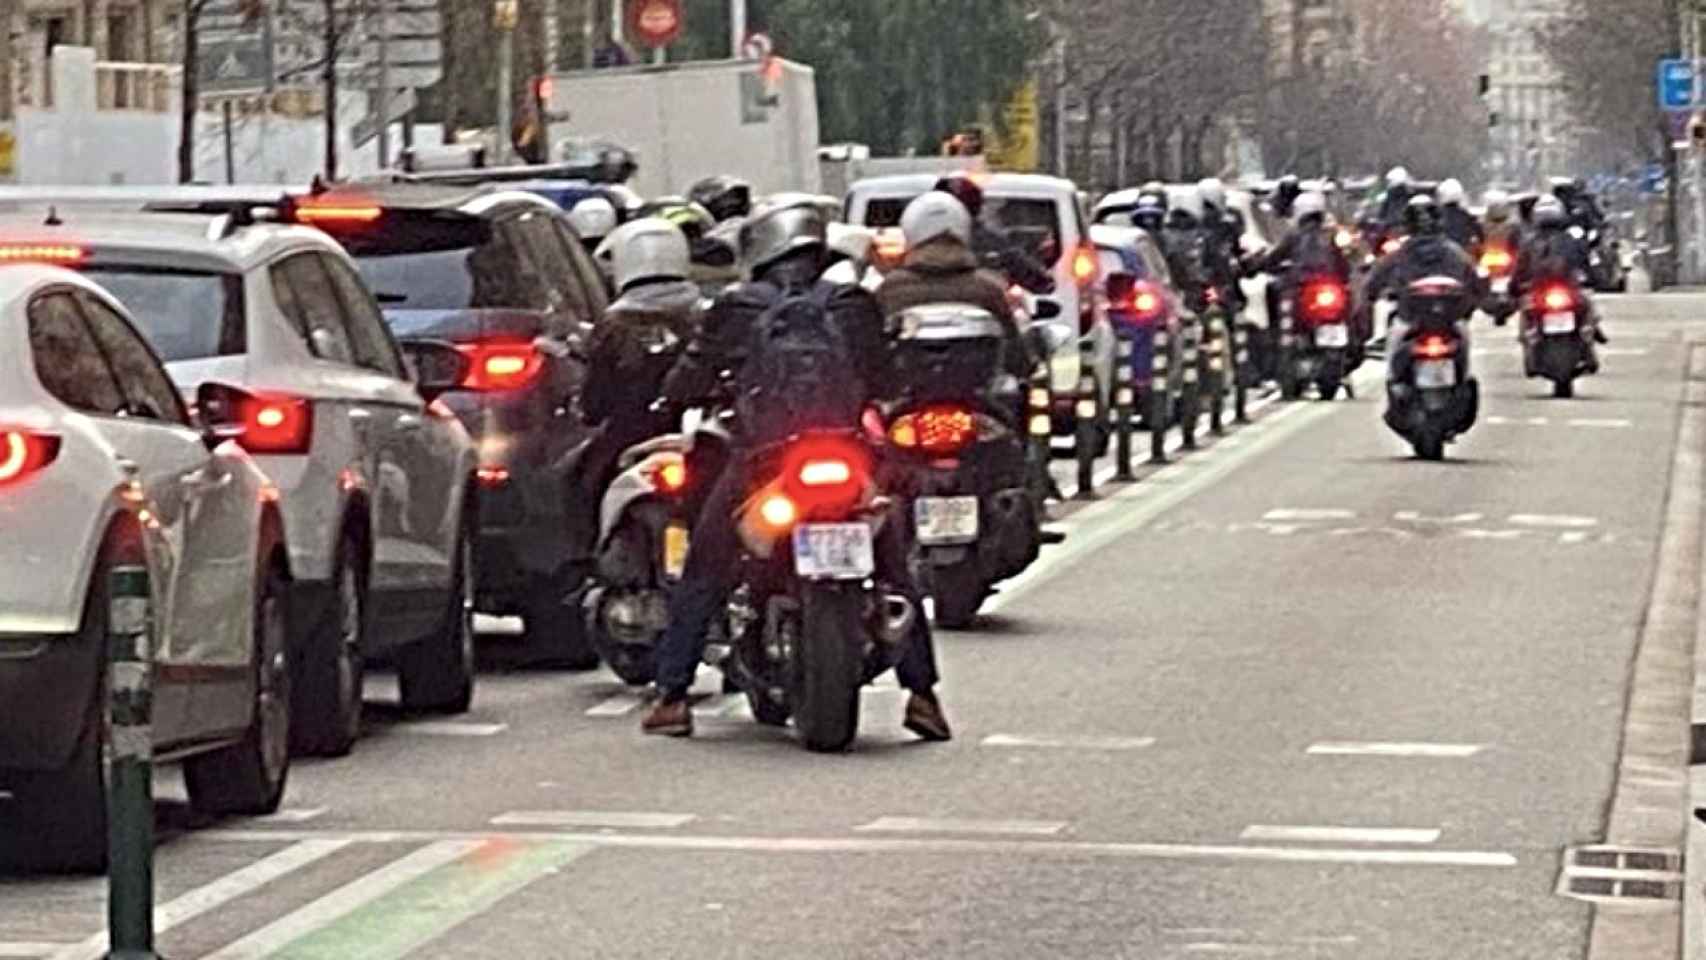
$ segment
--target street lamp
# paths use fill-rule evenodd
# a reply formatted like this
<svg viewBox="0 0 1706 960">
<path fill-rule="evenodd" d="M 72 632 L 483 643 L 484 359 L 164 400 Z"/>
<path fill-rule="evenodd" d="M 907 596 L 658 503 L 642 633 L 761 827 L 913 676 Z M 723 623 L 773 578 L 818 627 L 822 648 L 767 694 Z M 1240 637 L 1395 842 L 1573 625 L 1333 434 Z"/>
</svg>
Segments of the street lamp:
<svg viewBox="0 0 1706 960">
<path fill-rule="evenodd" d="M 498 46 L 497 128 L 495 158 L 500 166 L 508 163 L 510 152 L 513 56 L 513 43 L 514 33 L 519 21 L 519 0 L 493 0 L 493 26 L 501 33 Z"/>
</svg>

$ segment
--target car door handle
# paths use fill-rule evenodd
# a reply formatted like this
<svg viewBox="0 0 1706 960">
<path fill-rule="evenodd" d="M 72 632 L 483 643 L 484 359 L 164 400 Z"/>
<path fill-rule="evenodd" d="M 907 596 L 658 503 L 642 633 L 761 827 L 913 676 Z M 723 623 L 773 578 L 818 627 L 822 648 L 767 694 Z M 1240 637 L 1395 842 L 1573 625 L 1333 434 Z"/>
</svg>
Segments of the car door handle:
<svg viewBox="0 0 1706 960">
<path fill-rule="evenodd" d="M 413 414 L 402 414 L 397 419 L 395 423 L 396 429 L 403 432 L 412 432 L 420 430 L 423 426 L 424 422 L 421 417 Z"/>
<path fill-rule="evenodd" d="M 365 425 L 372 420 L 372 412 L 363 408 L 352 408 L 348 413 L 349 419 L 354 423 L 358 425 Z"/>
</svg>

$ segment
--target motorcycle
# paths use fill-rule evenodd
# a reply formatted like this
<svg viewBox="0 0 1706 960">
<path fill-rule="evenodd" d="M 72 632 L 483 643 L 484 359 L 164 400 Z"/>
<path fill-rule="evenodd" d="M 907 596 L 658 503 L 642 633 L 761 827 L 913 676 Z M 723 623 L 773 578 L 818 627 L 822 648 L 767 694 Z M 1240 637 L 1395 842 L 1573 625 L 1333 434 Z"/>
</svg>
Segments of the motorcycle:
<svg viewBox="0 0 1706 960">
<path fill-rule="evenodd" d="M 1481 307 L 1482 311 L 1488 314 L 1497 326 L 1504 326 L 1517 309 L 1517 305 L 1510 293 L 1510 282 L 1515 263 L 1514 252 L 1505 246 L 1490 243 L 1480 252 L 1479 269 L 1488 282 L 1489 294 Z"/>
<path fill-rule="evenodd" d="M 1288 400 L 1297 399 L 1310 381 L 1317 385 L 1322 400 L 1331 400 L 1336 396 L 1345 378 L 1357 365 L 1351 333 L 1351 299 L 1346 285 L 1334 276 L 1308 276 L 1282 299 L 1279 374 L 1281 396 Z"/>
<path fill-rule="evenodd" d="M 1525 374 L 1532 378 L 1544 378 L 1552 381 L 1554 397 L 1562 399 L 1574 397 L 1574 379 L 1594 372 L 1589 341 L 1593 334 L 1587 323 L 1588 305 L 1579 285 L 1567 280 L 1551 280 L 1538 285 L 1524 304 L 1522 334 Z"/>
<path fill-rule="evenodd" d="M 1459 327 L 1459 321 L 1469 314 L 1468 292 L 1460 282 L 1447 276 L 1425 277 L 1410 284 L 1403 293 L 1398 312 L 1406 327 L 1401 341 L 1388 347 L 1395 352 L 1388 388 L 1387 426 L 1411 443 L 1419 459 L 1435 461 L 1443 459 L 1445 445 L 1469 430 L 1477 419 L 1479 399 L 1478 383 L 1469 373 L 1468 344 Z"/>
<path fill-rule="evenodd" d="M 1570 233 L 1586 247 L 1588 254 L 1588 284 L 1595 290 L 1601 292 L 1626 292 L 1628 283 L 1620 242 L 1609 231 L 1599 228 L 1585 228 L 1579 225 L 1570 227 Z"/>
<path fill-rule="evenodd" d="M 999 374 L 1006 330 L 988 311 L 950 303 L 910 308 L 890 320 L 898 327 L 893 349 L 901 399 L 886 410 L 886 441 L 905 463 L 912 500 L 915 539 L 932 582 L 937 622 L 951 628 L 968 627 L 996 582 L 1016 576 L 1036 560 L 1042 546 L 1047 488 L 1038 484 L 1027 455 L 1022 387 L 1013 376 Z M 1072 332 L 1061 323 L 1037 322 L 1024 334 L 1034 355 L 1046 356 L 1070 341 Z"/>
</svg>

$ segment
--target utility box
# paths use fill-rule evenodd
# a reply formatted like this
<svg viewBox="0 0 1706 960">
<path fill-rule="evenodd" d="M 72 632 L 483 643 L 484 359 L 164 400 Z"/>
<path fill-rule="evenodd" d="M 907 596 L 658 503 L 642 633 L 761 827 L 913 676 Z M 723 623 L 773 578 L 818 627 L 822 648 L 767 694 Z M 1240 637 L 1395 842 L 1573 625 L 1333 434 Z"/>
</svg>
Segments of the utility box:
<svg viewBox="0 0 1706 960">
<path fill-rule="evenodd" d="M 547 107 L 553 142 L 572 137 L 614 141 L 635 152 L 639 169 L 630 185 L 646 197 L 682 193 L 695 181 L 719 173 L 748 179 L 758 194 L 786 191 L 821 192 L 818 158 L 819 125 L 814 72 L 811 67 L 778 58 L 763 60 L 715 61 L 566 72 L 553 75 Z"/>
</svg>

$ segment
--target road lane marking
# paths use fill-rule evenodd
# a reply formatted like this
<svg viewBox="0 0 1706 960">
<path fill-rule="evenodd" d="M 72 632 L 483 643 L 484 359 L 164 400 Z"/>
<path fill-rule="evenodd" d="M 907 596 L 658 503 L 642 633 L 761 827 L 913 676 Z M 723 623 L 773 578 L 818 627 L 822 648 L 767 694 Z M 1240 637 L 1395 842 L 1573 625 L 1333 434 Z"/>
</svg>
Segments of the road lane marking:
<svg viewBox="0 0 1706 960">
<path fill-rule="evenodd" d="M 567 843 L 516 843 L 496 839 L 477 848 L 309 932 L 288 942 L 275 956 L 282 960 L 346 960 L 355 956 L 367 960 L 401 960 L 473 918 L 484 914 L 503 900 L 597 849 L 591 845 Z"/>
<path fill-rule="evenodd" d="M 1026 748 L 1101 751 L 1124 751 L 1142 749 L 1152 746 L 1157 742 L 1155 737 L 1080 736 L 1029 736 L 1006 734 L 994 734 L 985 737 L 981 742 L 983 747 L 1004 748 Z"/>
<path fill-rule="evenodd" d="M 1321 756 L 1366 756 L 1458 759 L 1472 757 L 1485 750 L 1485 745 L 1417 742 L 1377 742 L 1325 741 L 1313 744 L 1307 748 L 1306 754 Z"/>
<path fill-rule="evenodd" d="M 372 872 L 216 951 L 203 960 L 259 960 L 272 956 L 293 942 L 334 923 L 392 892 L 481 848 L 482 840 L 439 840 Z"/>
<path fill-rule="evenodd" d="M 1507 522 L 1515 526 L 1551 528 L 1590 528 L 1598 526 L 1598 520 L 1590 517 L 1566 515 L 1526 514 L 1517 514 L 1509 517 Z"/>
<path fill-rule="evenodd" d="M 425 736 L 460 737 L 490 737 L 506 732 L 509 728 L 509 724 L 447 721 L 423 721 L 403 723 L 391 728 L 392 732 L 410 735 Z"/>
<path fill-rule="evenodd" d="M 1057 835 L 1069 825 L 1063 821 L 1014 820 L 990 820 L 943 818 L 883 817 L 875 821 L 854 828 L 856 832 L 891 832 L 1043 836 Z"/>
<path fill-rule="evenodd" d="M 327 857 L 359 841 L 359 836 L 320 835 L 300 837 L 289 847 L 201 887 L 191 890 L 156 908 L 154 922 L 156 933 L 162 933 L 251 893 L 274 881 Z M 50 960 L 100 960 L 107 955 L 109 947 L 108 934 L 100 933 L 51 955 Z M 280 836 L 277 842 L 287 842 L 290 838 Z"/>
<path fill-rule="evenodd" d="M 275 843 L 288 839 L 338 838 L 342 841 L 385 844 L 463 839 L 476 844 L 504 838 L 520 843 L 551 840 L 621 849 L 794 854 L 896 854 L 1000 855 L 1020 857 L 1066 857 L 1180 861 L 1323 863 L 1354 865 L 1427 866 L 1507 868 L 1519 865 L 1518 857 L 1505 851 L 1439 850 L 1184 844 L 1153 842 L 1104 842 L 1037 839 L 1003 839 L 790 836 L 733 836 L 678 834 L 404 831 L 322 832 L 282 830 L 210 830 L 185 835 L 178 843 Z"/>
<path fill-rule="evenodd" d="M 1569 421 L 1571 426 L 1585 428 L 1618 429 L 1629 428 L 1633 427 L 1633 421 L 1625 418 L 1575 418 Z"/>
<path fill-rule="evenodd" d="M 589 717 L 618 717 L 626 715 L 641 706 L 646 701 L 639 694 L 631 692 L 622 692 L 612 696 L 585 711 L 585 715 Z"/>
<path fill-rule="evenodd" d="M 1480 513 L 1465 513 L 1453 515 L 1427 516 L 1412 510 L 1407 510 L 1394 513 L 1394 519 L 1399 522 L 1421 525 L 1456 525 L 1478 523 L 1484 519 L 1484 515 Z"/>
<path fill-rule="evenodd" d="M 308 822 L 318 818 L 327 812 L 327 808 L 321 807 L 314 808 L 284 808 L 273 814 L 252 818 L 254 822 L 263 824 L 272 823 L 291 824 Z"/>
<path fill-rule="evenodd" d="M 670 829 L 682 827 L 698 818 L 692 814 L 622 811 L 523 811 L 503 814 L 489 821 L 494 826 L 585 827 L 623 829 Z"/>
<path fill-rule="evenodd" d="M 0 942 L 0 957 L 9 960 L 38 960 L 49 956 L 55 952 L 69 945 L 61 943 L 33 942 Z"/>
<path fill-rule="evenodd" d="M 1425 845 L 1435 843 L 1442 833 L 1437 829 L 1333 827 L 1327 826 L 1300 826 L 1252 825 L 1241 832 L 1240 839 L 1252 841 L 1302 843 L 1402 844 Z"/>
<path fill-rule="evenodd" d="M 1268 511 L 1262 518 L 1267 521 L 1305 521 L 1305 522 L 1354 519 L 1357 515 L 1354 511 L 1339 509 L 1279 508 Z"/>
</svg>

